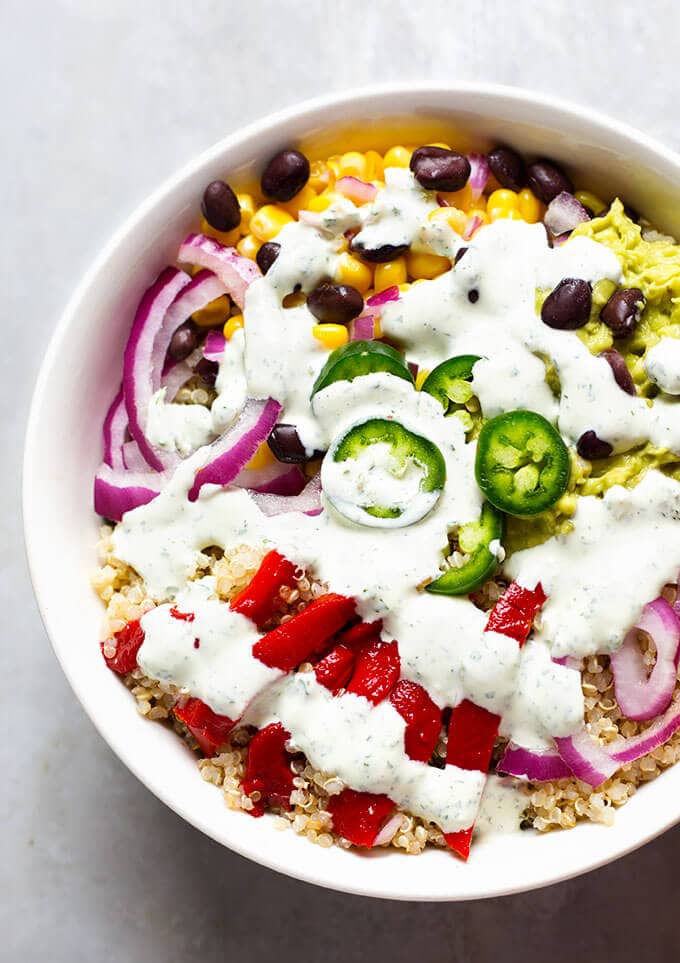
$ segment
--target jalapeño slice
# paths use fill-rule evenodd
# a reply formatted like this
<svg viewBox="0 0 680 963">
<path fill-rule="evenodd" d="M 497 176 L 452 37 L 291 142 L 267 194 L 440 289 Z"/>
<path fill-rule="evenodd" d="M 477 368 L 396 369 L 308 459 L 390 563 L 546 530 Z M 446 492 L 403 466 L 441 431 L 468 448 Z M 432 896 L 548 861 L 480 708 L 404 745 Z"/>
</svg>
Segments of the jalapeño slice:
<svg viewBox="0 0 680 963">
<path fill-rule="evenodd" d="M 570 460 L 566 446 L 556 429 L 540 414 L 525 410 L 514 410 L 497 416 L 484 423 L 478 438 L 475 465 L 475 475 L 480 488 L 490 502 L 502 511 L 518 516 L 531 516 L 547 510 L 559 499 L 566 489 L 570 472 Z"/>
<path fill-rule="evenodd" d="M 433 369 L 423 383 L 422 391 L 429 393 L 439 401 L 447 416 L 454 415 L 462 421 L 467 432 L 473 428 L 473 419 L 466 406 L 474 394 L 470 384 L 474 364 L 481 359 L 475 355 L 461 355 L 448 359 Z"/>
<path fill-rule="evenodd" d="M 501 542 L 504 532 L 504 517 L 491 503 L 485 502 L 478 521 L 468 523 L 460 527 L 457 537 L 459 551 L 468 558 L 459 566 L 448 568 L 442 575 L 425 587 L 427 591 L 434 594 L 455 595 L 466 595 L 473 591 L 485 581 L 496 569 L 499 561 L 497 554 L 490 547 L 493 541 Z"/>
<path fill-rule="evenodd" d="M 429 513 L 439 499 L 446 480 L 446 467 L 444 459 L 437 445 L 393 420 L 375 418 L 352 426 L 331 448 L 322 465 L 322 486 L 325 494 L 339 512 L 352 521 L 374 527 L 403 527 L 414 523 Z M 392 498 L 381 502 L 374 494 L 368 500 L 366 491 L 371 489 L 371 480 L 379 476 L 381 471 L 383 480 L 388 480 Z M 418 470 L 419 478 L 413 479 L 413 470 Z"/>
<path fill-rule="evenodd" d="M 310 397 L 337 381 L 351 381 L 356 377 L 377 372 L 386 372 L 413 383 L 413 378 L 402 355 L 389 345 L 377 341 L 359 340 L 342 345 L 331 353 L 315 382 Z"/>
</svg>

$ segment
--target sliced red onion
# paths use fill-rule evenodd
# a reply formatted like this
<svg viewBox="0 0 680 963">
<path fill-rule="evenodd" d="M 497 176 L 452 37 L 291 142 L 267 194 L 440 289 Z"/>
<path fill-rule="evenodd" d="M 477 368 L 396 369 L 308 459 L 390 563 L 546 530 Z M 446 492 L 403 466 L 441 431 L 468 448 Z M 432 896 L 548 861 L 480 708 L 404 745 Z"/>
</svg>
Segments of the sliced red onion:
<svg viewBox="0 0 680 963">
<path fill-rule="evenodd" d="M 252 498 L 264 515 L 270 516 L 292 512 L 299 512 L 311 516 L 319 515 L 322 511 L 321 496 L 321 488 L 320 475 L 316 474 L 298 495 L 292 496 L 285 496 L 269 494 L 252 493 Z"/>
<path fill-rule="evenodd" d="M 571 656 L 563 656 L 552 660 L 554 663 L 580 672 L 582 669 L 582 659 Z"/>
<path fill-rule="evenodd" d="M 595 788 L 607 780 L 618 768 L 618 764 L 598 742 L 592 738 L 585 725 L 572 736 L 554 738 L 559 755 L 571 770 L 574 776 Z"/>
<path fill-rule="evenodd" d="M 203 346 L 203 355 L 206 359 L 217 362 L 220 362 L 225 349 L 226 339 L 221 331 L 210 331 L 207 336 Z"/>
<path fill-rule="evenodd" d="M 633 762 L 663 745 L 680 726 L 680 700 L 672 703 L 667 711 L 642 732 L 635 736 L 611 744 L 608 748 L 611 757 L 617 764 L 622 765 Z"/>
<path fill-rule="evenodd" d="M 125 443 L 122 451 L 124 466 L 126 470 L 133 472 L 141 473 L 149 471 L 149 467 L 142 454 L 137 443 L 133 440 Z"/>
<path fill-rule="evenodd" d="M 227 289 L 221 280 L 210 271 L 202 270 L 195 275 L 177 297 L 168 310 L 160 326 L 155 338 L 150 364 L 151 384 L 151 395 L 161 387 L 160 373 L 165 372 L 167 363 L 167 353 L 173 336 L 178 327 L 197 311 L 201 310 L 217 298 L 227 293 Z"/>
<path fill-rule="evenodd" d="M 571 193 L 563 191 L 554 198 L 549 204 L 544 217 L 544 222 L 553 235 L 558 236 L 571 231 L 582 222 L 589 220 L 588 212 Z"/>
<path fill-rule="evenodd" d="M 149 502 L 156 497 L 167 478 L 160 473 L 116 471 L 104 463 L 96 473 L 94 481 L 94 507 L 97 514 L 115 521 L 120 521 L 125 513 Z"/>
<path fill-rule="evenodd" d="M 232 483 L 239 473 L 254 455 L 260 443 L 268 437 L 281 410 L 281 405 L 271 398 L 266 401 L 249 399 L 238 418 L 223 435 L 211 445 L 209 461 L 197 472 L 188 495 L 189 501 L 196 501 L 202 487 L 207 484 L 222 486 Z"/>
<path fill-rule="evenodd" d="M 152 395 L 152 359 L 155 340 L 170 306 L 181 290 L 192 281 L 188 274 L 175 268 L 169 267 L 164 269 L 153 284 L 147 289 L 138 307 L 124 354 L 123 387 L 130 434 L 137 442 L 143 455 L 150 467 L 157 471 L 161 471 L 175 463 L 176 459 L 163 452 L 158 452 L 148 441 L 145 434 L 145 426 L 149 402 Z M 161 371 L 159 367 L 158 376 L 160 382 Z"/>
<path fill-rule="evenodd" d="M 353 176 L 344 176 L 337 180 L 335 186 L 335 190 L 356 204 L 368 203 L 375 198 L 377 191 L 376 187 L 372 184 Z"/>
<path fill-rule="evenodd" d="M 324 221 L 320 212 L 301 210 L 298 215 L 299 221 L 318 230 L 323 231 L 325 230 Z"/>
<path fill-rule="evenodd" d="M 348 326 L 348 333 L 349 341 L 366 340 L 371 340 L 379 336 L 379 320 L 377 314 L 366 312 L 353 319 Z"/>
<path fill-rule="evenodd" d="M 489 165 L 486 155 L 474 153 L 467 156 L 471 170 L 468 182 L 471 189 L 472 197 L 473 201 L 478 200 L 485 188 L 487 184 L 489 176 Z"/>
<path fill-rule="evenodd" d="M 508 775 L 533 781 L 551 781 L 568 777 L 572 775 L 571 769 L 558 753 L 550 750 L 528 750 L 509 742 L 497 766 L 498 771 Z"/>
<path fill-rule="evenodd" d="M 126 436 L 128 425 L 128 419 L 123 394 L 122 384 L 106 415 L 103 426 L 104 462 L 112 468 L 119 470 L 124 467 L 124 463 L 122 451 Z"/>
<path fill-rule="evenodd" d="M 166 388 L 165 402 L 170 402 L 174 400 L 181 387 L 193 376 L 194 372 L 191 366 L 185 361 L 175 362 L 167 364 L 161 378 L 161 386 Z"/>
<path fill-rule="evenodd" d="M 470 240 L 473 235 L 483 224 L 482 218 L 478 215 L 474 215 L 467 219 L 463 234 L 463 239 Z"/>
<path fill-rule="evenodd" d="M 212 271 L 220 278 L 229 294 L 240 308 L 244 307 L 246 292 L 251 283 L 261 277 L 261 273 L 255 262 L 242 256 L 232 247 L 226 247 L 214 239 L 202 234 L 189 234 L 178 251 L 178 261 L 201 266 Z"/>
<path fill-rule="evenodd" d="M 380 307 L 387 303 L 399 300 L 401 296 L 400 288 L 396 285 L 393 285 L 367 299 L 366 305 L 371 308 L 375 308 Z"/>
<path fill-rule="evenodd" d="M 390 842 L 402 826 L 402 814 L 393 814 L 385 823 L 378 833 L 373 842 L 373 847 L 382 845 Z"/>
<path fill-rule="evenodd" d="M 660 597 L 646 605 L 638 622 L 626 635 L 622 646 L 611 654 L 611 665 L 614 676 L 614 689 L 617 702 L 623 714 L 631 719 L 640 721 L 652 719 L 664 712 L 671 702 L 677 677 L 677 668 L 680 655 L 680 621 L 669 603 Z M 651 635 L 656 647 L 656 661 L 649 676 L 637 641 L 637 630 L 643 630 Z"/>
<path fill-rule="evenodd" d="M 244 468 L 234 480 L 234 485 L 260 493 L 286 496 L 297 495 L 302 491 L 306 483 L 306 477 L 299 465 L 286 465 L 279 462 L 272 462 L 263 468 L 257 469 Z"/>
</svg>

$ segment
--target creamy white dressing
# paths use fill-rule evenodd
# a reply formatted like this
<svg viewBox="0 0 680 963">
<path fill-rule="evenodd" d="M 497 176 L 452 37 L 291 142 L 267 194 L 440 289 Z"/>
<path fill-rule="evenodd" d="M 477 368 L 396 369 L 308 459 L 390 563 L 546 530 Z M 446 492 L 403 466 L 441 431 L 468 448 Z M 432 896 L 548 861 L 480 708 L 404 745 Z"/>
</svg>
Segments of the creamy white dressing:
<svg viewBox="0 0 680 963">
<path fill-rule="evenodd" d="M 573 520 L 574 528 L 568 535 L 557 535 L 542 545 L 516 553 L 505 565 L 506 572 L 529 588 L 540 581 L 548 597 L 541 614 L 541 626 L 535 633 L 535 637 L 548 643 L 554 657 L 578 656 L 611 651 L 619 647 L 628 628 L 636 622 L 645 603 L 653 599 L 667 581 L 675 581 L 680 565 L 680 483 L 654 470 L 647 473 L 640 484 L 631 490 L 615 485 L 601 498 L 590 496 L 580 498 Z"/>
<path fill-rule="evenodd" d="M 305 306 L 283 307 L 287 294 L 306 292 L 335 274 L 344 230 L 360 228 L 357 239 L 368 247 L 403 244 L 454 258 L 461 245 L 469 248 L 456 266 L 436 279 L 415 285 L 382 309 L 382 330 L 405 349 L 409 359 L 428 369 L 456 354 L 478 354 L 472 385 L 486 417 L 522 406 L 545 414 L 572 443 L 589 428 L 622 451 L 646 439 L 680 452 L 680 423 L 672 400 L 631 398 L 616 385 L 608 363 L 593 356 L 573 332 L 553 331 L 535 312 L 536 288 L 552 288 L 565 276 L 620 281 L 620 264 L 610 250 L 586 238 L 550 250 L 543 226 L 500 220 L 465 242 L 438 219 L 429 219 L 437 198 L 417 184 L 409 170 L 387 170 L 385 188 L 366 206 L 341 200 L 309 223 L 288 224 L 276 238 L 281 252 L 266 276 L 249 286 L 244 313 L 246 327 L 229 341 L 217 378 L 218 398 L 208 415 L 212 432 L 223 431 L 248 397 L 275 397 L 283 406 L 281 421 L 293 423 L 308 451 L 328 448 L 349 426 L 370 417 L 394 419 L 437 444 L 445 460 L 447 480 L 439 499 L 413 524 L 376 531 L 342 516 L 322 493 L 323 512 L 315 517 L 294 513 L 265 517 L 246 491 L 205 486 L 194 503 L 186 498 L 195 473 L 209 456 L 205 447 L 182 463 L 157 499 L 125 515 L 113 533 L 115 554 L 138 570 L 159 607 L 143 617 L 146 639 L 139 658 L 145 671 L 199 696 L 217 712 L 260 725 L 279 719 L 313 764 L 356 789 L 388 794 L 402 807 L 451 830 L 470 825 L 477 810 L 485 776 L 446 767 L 443 771 L 408 759 L 403 750 L 404 722 L 388 702 L 375 707 L 357 695 L 335 698 L 307 672 L 283 677 L 252 658 L 253 628 L 212 595 L 211 579 L 190 583 L 201 571 L 205 547 L 273 546 L 338 592 L 353 596 L 363 619 L 383 618 L 383 637 L 398 640 L 402 677 L 421 683 L 442 708 L 468 698 L 502 717 L 501 731 L 520 745 L 542 747 L 579 727 L 584 712 L 579 673 L 551 661 L 554 657 L 608 651 L 620 645 L 629 626 L 680 565 L 680 485 L 651 470 L 636 490 L 611 489 L 603 499 L 580 498 L 572 532 L 512 557 L 505 572 L 530 587 L 540 580 L 548 595 L 539 630 L 521 650 L 512 639 L 483 629 L 487 618 L 467 599 L 427 595 L 417 588 L 439 574 L 451 528 L 479 517 L 482 500 L 474 478 L 474 450 L 457 418 L 445 418 L 438 402 L 403 380 L 382 372 L 331 385 L 310 400 L 311 388 L 328 354 L 311 333 L 316 320 Z M 420 475 L 409 469 L 396 479 L 387 453 L 378 446 L 340 481 L 324 463 L 322 483 L 354 500 L 359 496 L 406 506 L 417 500 Z M 482 825 L 516 824 L 523 798 L 508 784 L 489 780 Z M 647 356 L 648 373 L 668 395 L 680 370 L 669 362 L 678 342 Z M 182 445 L 169 422 L 165 404 L 156 436 Z M 545 381 L 547 358 L 558 372 L 562 394 L 556 398 Z M 194 621 L 174 619 L 167 600 L 192 609 Z M 497 541 L 492 549 L 502 561 L 504 547 Z"/>
<path fill-rule="evenodd" d="M 521 784 L 516 780 L 509 778 L 503 778 L 491 773 L 487 779 L 475 825 L 475 836 L 487 836 L 511 832 L 519 828 L 522 814 L 527 807 L 527 796 Z"/>
<path fill-rule="evenodd" d="M 146 436 L 151 444 L 166 451 L 176 452 L 185 457 L 191 454 L 201 447 L 208 444 L 214 439 L 213 424 L 210 410 L 202 405 L 169 403 L 165 401 L 167 388 L 163 387 L 150 398 L 147 415 Z"/>
<path fill-rule="evenodd" d="M 680 395 L 680 339 L 664 337 L 647 352 L 644 363 L 648 375 L 659 387 L 663 391 L 673 396 Z"/>
</svg>

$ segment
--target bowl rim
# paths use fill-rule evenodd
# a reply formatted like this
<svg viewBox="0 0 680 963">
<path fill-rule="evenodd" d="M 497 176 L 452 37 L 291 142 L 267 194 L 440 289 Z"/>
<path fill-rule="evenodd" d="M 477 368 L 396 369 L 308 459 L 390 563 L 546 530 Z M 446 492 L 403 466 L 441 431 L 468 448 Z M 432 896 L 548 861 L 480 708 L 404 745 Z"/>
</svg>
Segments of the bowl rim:
<svg viewBox="0 0 680 963">
<path fill-rule="evenodd" d="M 376 108 L 401 96 L 418 94 L 426 100 L 449 96 L 461 102 L 467 95 L 479 98 L 500 99 L 525 108 L 543 110 L 579 125 L 588 125 L 626 141 L 662 160 L 670 177 L 680 180 L 680 155 L 651 136 L 626 123 L 565 98 L 508 85 L 481 82 L 433 83 L 425 81 L 368 85 L 307 99 L 263 116 L 245 126 L 237 128 L 181 165 L 127 214 L 86 270 L 59 316 L 35 380 L 26 427 L 22 473 L 22 510 L 25 551 L 35 599 L 49 643 L 76 697 L 100 735 L 129 770 L 161 801 L 188 823 L 222 845 L 270 869 L 302 881 L 356 895 L 418 901 L 446 901 L 491 898 L 541 888 L 585 874 L 630 853 L 680 822 L 680 810 L 668 813 L 652 825 L 638 828 L 627 842 L 615 851 L 601 854 L 591 847 L 591 857 L 569 871 L 551 868 L 542 881 L 458 893 L 450 891 L 426 895 L 363 884 L 359 861 L 357 879 L 350 884 L 336 882 L 331 874 L 299 869 L 294 861 L 259 852 L 233 838 L 228 842 L 218 836 L 201 814 L 187 810 L 148 777 L 119 739 L 112 738 L 72 672 L 52 630 L 39 559 L 39 528 L 31 519 L 33 498 L 31 468 L 39 430 L 39 414 L 44 405 L 48 381 L 58 357 L 59 345 L 103 266 L 139 223 L 196 170 L 238 145 L 288 121 L 305 117 L 323 108 L 350 106 L 355 109 L 368 101 Z"/>
</svg>

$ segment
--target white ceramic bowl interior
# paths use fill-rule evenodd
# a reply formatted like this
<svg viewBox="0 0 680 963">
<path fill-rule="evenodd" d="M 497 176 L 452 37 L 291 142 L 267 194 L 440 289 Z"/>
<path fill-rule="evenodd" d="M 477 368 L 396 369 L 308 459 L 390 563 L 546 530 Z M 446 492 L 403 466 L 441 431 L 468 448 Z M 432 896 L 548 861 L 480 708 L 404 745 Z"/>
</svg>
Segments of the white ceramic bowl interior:
<svg viewBox="0 0 680 963">
<path fill-rule="evenodd" d="M 164 264 L 172 262 L 182 236 L 194 223 L 203 187 L 215 177 L 243 176 L 280 148 L 297 142 L 323 144 L 327 132 L 346 134 L 353 146 L 366 147 L 373 138 L 413 141 L 415 135 L 400 135 L 401 126 L 420 125 L 426 138 L 443 129 L 465 146 L 484 149 L 501 140 L 529 155 L 547 154 L 566 163 L 579 181 L 608 196 L 618 192 L 660 227 L 680 235 L 680 158 L 642 135 L 587 110 L 514 89 L 484 86 L 420 87 L 410 86 L 356 92 L 320 99 L 262 120 L 216 145 L 167 182 L 125 222 L 78 287 L 53 336 L 35 390 L 25 451 L 24 510 L 27 547 L 35 589 L 47 631 L 69 681 L 97 728 L 125 764 L 164 802 L 195 826 L 224 845 L 271 868 L 314 883 L 354 893 L 414 900 L 455 900 L 493 896 L 545 885 L 590 870 L 639 846 L 680 819 L 680 765 L 645 787 L 618 814 L 613 828 L 583 824 L 572 831 L 543 836 L 521 832 L 476 843 L 467 866 L 443 851 L 428 851 L 415 860 L 390 852 L 364 854 L 316 847 L 291 832 L 277 832 L 268 818 L 257 820 L 226 810 L 220 792 L 200 779 L 193 756 L 169 729 L 142 720 L 122 683 L 106 669 L 97 646 L 103 609 L 87 581 L 96 563 L 94 550 L 99 523 L 92 510 L 92 476 L 101 458 L 101 423 L 120 380 L 122 350 L 138 297 Z"/>
</svg>

